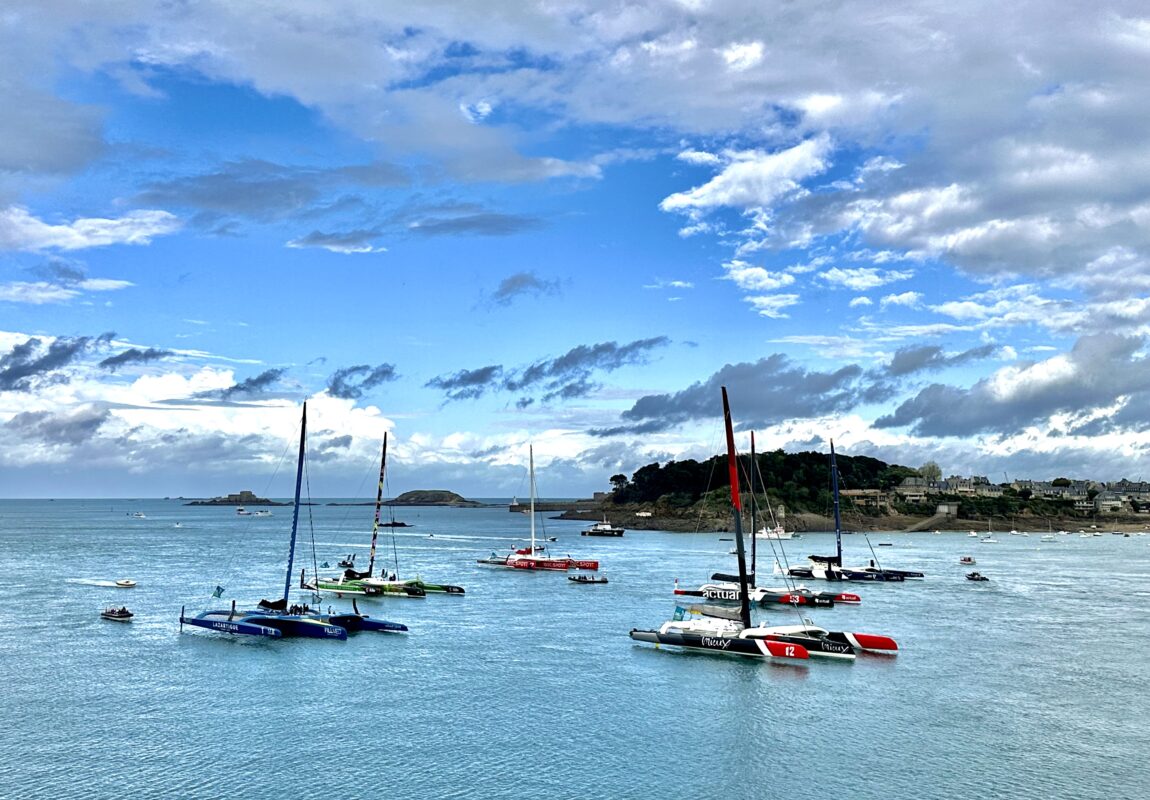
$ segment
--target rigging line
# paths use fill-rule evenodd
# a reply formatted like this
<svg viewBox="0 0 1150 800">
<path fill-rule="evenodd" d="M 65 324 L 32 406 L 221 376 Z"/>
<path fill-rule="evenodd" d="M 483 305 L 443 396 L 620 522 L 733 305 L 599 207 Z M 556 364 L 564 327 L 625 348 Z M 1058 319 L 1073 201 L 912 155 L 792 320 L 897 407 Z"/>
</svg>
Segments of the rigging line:
<svg viewBox="0 0 1150 800">
<path fill-rule="evenodd" d="M 875 566 L 881 570 L 882 568 L 875 551 L 869 539 L 869 537 L 864 531 L 863 536 L 867 543 L 873 557 Z"/>
<path fill-rule="evenodd" d="M 394 524 L 389 528 L 393 554 L 393 558 L 394 568 L 393 573 L 398 580 L 400 574 L 398 560 L 397 539 Z M 388 478 L 385 470 L 383 474 L 384 495 L 390 497 L 390 492 Z M 394 523 L 394 506 L 388 503 L 389 515 L 389 522 Z"/>
<path fill-rule="evenodd" d="M 313 580 L 318 580 L 318 564 L 314 528 L 314 518 L 312 509 L 313 507 L 310 490 L 310 470 L 307 461 L 305 457 L 304 466 L 304 470 L 305 494 L 307 498 L 307 505 L 308 525 L 311 542 L 311 550 L 313 570 Z"/>
<path fill-rule="evenodd" d="M 765 497 L 767 497 L 766 487 L 763 483 L 761 472 L 757 470 L 757 459 L 751 463 L 751 472 L 747 479 L 751 488 L 752 558 L 757 553 L 757 521 L 753 515 L 757 507 L 755 485 L 755 473 L 759 475 L 759 483 Z M 767 541 L 777 564 L 781 553 L 784 565 L 786 561 L 785 551 L 781 540 L 775 540 L 768 537 Z M 783 584 L 793 592 L 795 588 L 795 584 L 788 572 L 783 572 Z M 751 571 L 756 575 L 754 582 L 757 586 L 757 568 Z M 786 568 L 789 570 L 789 563 Z"/>
</svg>

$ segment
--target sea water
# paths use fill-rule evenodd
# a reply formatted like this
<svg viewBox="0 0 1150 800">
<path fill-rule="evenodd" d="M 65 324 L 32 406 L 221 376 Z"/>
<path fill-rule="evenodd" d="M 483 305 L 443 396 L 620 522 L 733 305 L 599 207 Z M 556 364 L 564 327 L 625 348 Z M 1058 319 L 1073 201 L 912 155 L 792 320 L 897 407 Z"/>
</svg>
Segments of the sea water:
<svg viewBox="0 0 1150 800">
<path fill-rule="evenodd" d="M 863 603 L 805 612 L 824 628 L 890 634 L 902 647 L 897 657 L 861 656 L 853 663 L 777 664 L 652 648 L 629 639 L 630 628 L 655 628 L 675 612 L 674 578 L 689 588 L 735 566 L 728 534 L 632 531 L 618 539 L 580 537 L 584 523 L 539 519 L 553 552 L 600 559 L 607 585 L 577 585 L 558 573 L 537 574 L 479 566 L 476 559 L 524 545 L 530 520 L 504 509 L 399 508 L 396 515 L 412 527 L 381 530 L 378 559 L 402 576 L 464 585 L 467 595 L 359 601 L 361 611 L 409 625 L 408 635 L 357 634 L 345 641 L 237 639 L 178 625 L 179 613 L 281 596 L 292 509 L 278 506 L 271 517 L 237 516 L 231 507 L 189 507 L 178 500 L 0 501 L 0 555 L 7 592 L 0 610 L 0 797 L 7 798 L 337 798 L 424 797 L 465 798 L 1145 798 L 1150 790 L 1150 658 L 1150 536 L 1003 536 L 987 545 L 958 532 L 844 536 L 845 561 L 924 571 L 926 580 L 884 585 L 848 584 Z M 318 504 L 301 509 L 296 566 L 307 570 L 357 552 L 357 567 L 366 568 L 372 508 Z M 834 547 L 829 533 L 783 543 L 793 561 Z M 137 616 L 128 624 L 98 618 L 107 605 L 127 605 Z M 967 582 L 959 556 L 973 554 L 988 583 Z M 774 608 L 762 616 L 780 624 L 797 621 L 794 611 Z M 759 552 L 760 585 L 770 585 L 770 556 Z M 133 589 L 114 588 L 121 577 L 137 581 Z"/>
</svg>

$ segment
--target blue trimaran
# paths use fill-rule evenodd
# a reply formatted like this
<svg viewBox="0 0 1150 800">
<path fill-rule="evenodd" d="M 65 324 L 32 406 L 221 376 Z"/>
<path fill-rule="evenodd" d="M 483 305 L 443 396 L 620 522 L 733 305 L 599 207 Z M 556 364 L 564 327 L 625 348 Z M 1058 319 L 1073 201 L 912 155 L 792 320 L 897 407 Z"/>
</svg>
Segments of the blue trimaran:
<svg viewBox="0 0 1150 800">
<path fill-rule="evenodd" d="M 180 617 L 181 629 L 184 624 L 230 634 L 274 637 L 300 637 L 346 639 L 349 632 L 367 631 L 390 632 L 404 632 L 408 630 L 405 625 L 378 619 L 359 613 L 357 607 L 353 613 L 322 613 L 304 604 L 289 605 L 289 593 L 292 587 L 294 553 L 298 524 L 305 451 L 306 429 L 306 402 L 302 414 L 291 534 L 283 596 L 276 601 L 261 600 L 253 610 L 237 610 L 233 600 L 230 609 L 205 611 L 193 617 L 186 616 L 182 608 Z"/>
</svg>

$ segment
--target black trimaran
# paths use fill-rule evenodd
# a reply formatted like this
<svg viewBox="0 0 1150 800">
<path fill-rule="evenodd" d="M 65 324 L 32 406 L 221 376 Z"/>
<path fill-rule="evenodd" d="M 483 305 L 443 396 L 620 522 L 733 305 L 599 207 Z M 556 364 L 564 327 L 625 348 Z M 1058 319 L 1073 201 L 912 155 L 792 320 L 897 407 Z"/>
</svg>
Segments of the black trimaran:
<svg viewBox="0 0 1150 800">
<path fill-rule="evenodd" d="M 751 536 L 751 558 L 748 580 L 751 603 L 766 607 L 781 604 L 786 605 L 820 607 L 832 607 L 837 603 L 859 604 L 862 600 L 857 594 L 842 592 L 830 592 L 814 591 L 804 586 L 762 587 L 756 585 L 757 536 Z M 706 600 L 718 602 L 737 602 L 740 594 L 738 576 L 716 571 L 711 576 L 711 580 L 720 582 L 703 584 L 697 589 L 680 589 L 676 580 L 675 595 L 700 597 Z M 757 467 L 754 432 L 751 431 L 751 468 L 747 477 L 750 488 L 750 517 L 752 531 L 757 527 L 756 477 L 762 487 L 761 475 Z M 778 561 L 779 556 L 785 557 L 782 541 L 777 542 L 767 539 Z M 790 577 L 783 575 L 785 582 L 791 584 Z"/>
<path fill-rule="evenodd" d="M 637 641 L 689 649 L 731 653 L 767 658 L 806 659 L 814 656 L 853 660 L 857 652 L 895 654 L 899 647 L 892 638 L 882 635 L 826 630 L 801 617 L 799 625 L 751 626 L 749 588 L 742 532 L 738 469 L 727 393 L 724 386 L 722 392 L 737 557 L 739 570 L 739 610 L 737 618 L 723 609 L 704 606 L 691 613 L 677 608 L 674 619 L 663 624 L 657 631 L 632 629 L 630 636 Z"/>
<path fill-rule="evenodd" d="M 924 578 L 923 572 L 889 569 L 884 569 L 878 565 L 877 558 L 873 558 L 869 566 L 863 567 L 842 567 L 842 528 L 840 510 L 838 473 L 833 442 L 830 442 L 830 451 L 836 548 L 836 553 L 832 556 L 824 556 L 812 555 L 808 556 L 809 566 L 787 568 L 786 574 L 799 578 L 839 581 L 901 582 L 908 578 Z"/>
<path fill-rule="evenodd" d="M 809 659 L 808 651 L 803 645 L 778 641 L 748 634 L 754 631 L 751 621 L 745 552 L 743 543 L 738 471 L 730 412 L 726 389 L 722 387 L 722 395 L 730 480 L 730 491 L 735 530 L 736 551 L 739 573 L 740 600 L 737 620 L 711 616 L 695 616 L 680 608 L 676 609 L 675 618 L 665 623 L 657 630 L 631 629 L 629 636 L 636 641 L 693 650 L 732 654 L 768 659 Z"/>
</svg>

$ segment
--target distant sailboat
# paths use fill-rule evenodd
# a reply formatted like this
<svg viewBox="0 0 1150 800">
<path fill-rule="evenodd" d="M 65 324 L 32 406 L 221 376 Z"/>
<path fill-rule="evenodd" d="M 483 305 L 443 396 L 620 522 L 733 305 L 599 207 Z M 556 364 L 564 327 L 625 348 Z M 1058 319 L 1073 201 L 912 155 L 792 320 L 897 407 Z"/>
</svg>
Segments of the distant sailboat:
<svg viewBox="0 0 1150 800">
<path fill-rule="evenodd" d="M 574 559 L 569 556 L 559 557 L 547 554 L 545 545 L 537 544 L 535 507 L 536 493 L 533 453 L 533 446 L 529 446 L 529 480 L 531 493 L 529 509 L 530 523 L 530 543 L 528 547 L 516 549 L 506 556 L 500 556 L 493 552 L 489 558 L 476 559 L 480 565 L 535 571 L 566 571 L 570 569 L 598 570 L 600 563 L 596 560 Z"/>
</svg>

